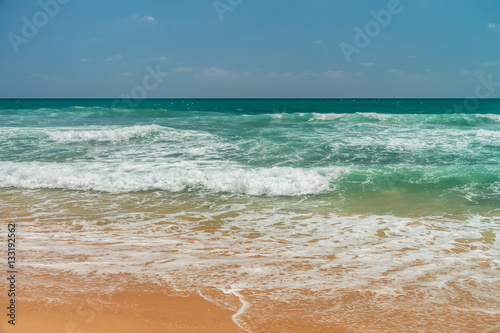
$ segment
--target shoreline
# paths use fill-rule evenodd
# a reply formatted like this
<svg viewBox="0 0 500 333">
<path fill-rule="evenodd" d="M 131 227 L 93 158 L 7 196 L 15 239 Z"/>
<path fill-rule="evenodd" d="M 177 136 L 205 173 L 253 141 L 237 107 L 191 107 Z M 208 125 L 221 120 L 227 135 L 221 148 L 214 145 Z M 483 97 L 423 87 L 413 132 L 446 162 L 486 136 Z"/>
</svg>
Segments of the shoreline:
<svg viewBox="0 0 500 333">
<path fill-rule="evenodd" d="M 6 319 L 0 323 L 0 333 L 104 333 L 111 332 L 132 333 L 144 331 L 154 333 L 192 333 L 196 332 L 213 333 L 270 333 L 287 332 L 304 333 L 308 332 L 325 333 L 417 331 L 423 332 L 450 331 L 472 332 L 492 330 L 498 322 L 498 314 L 486 313 L 472 309 L 459 309 L 460 304 L 466 299 L 450 299 L 441 303 L 427 299 L 425 286 L 408 287 L 397 297 L 388 293 L 378 294 L 372 290 L 349 289 L 337 290 L 335 298 L 326 298 L 319 292 L 311 289 L 291 290 L 284 288 L 282 292 L 296 296 L 288 301 L 267 298 L 269 290 L 222 291 L 214 288 L 199 290 L 181 290 L 169 289 L 168 284 L 149 281 L 138 283 L 143 278 L 129 274 L 106 275 L 94 274 L 77 274 L 61 270 L 36 270 L 26 267 L 21 272 L 23 279 L 16 302 L 16 326 L 8 325 Z M 7 304 L 8 300 L 3 294 L 0 298 L 0 304 Z M 391 304 L 396 307 L 384 307 Z M 236 322 L 244 326 L 239 327 Z"/>
</svg>

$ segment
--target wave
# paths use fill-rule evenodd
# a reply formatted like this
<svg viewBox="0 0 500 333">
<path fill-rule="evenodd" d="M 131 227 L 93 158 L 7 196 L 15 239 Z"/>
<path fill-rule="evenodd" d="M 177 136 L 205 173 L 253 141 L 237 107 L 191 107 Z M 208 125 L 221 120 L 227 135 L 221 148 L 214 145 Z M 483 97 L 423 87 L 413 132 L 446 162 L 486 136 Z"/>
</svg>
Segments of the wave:
<svg viewBox="0 0 500 333">
<path fill-rule="evenodd" d="M 498 151 L 500 147 L 500 132 L 493 127 L 475 128 L 459 128 L 407 127 L 403 128 L 379 126 L 368 127 L 331 125 L 314 127 L 314 133 L 307 125 L 299 126 L 272 125 L 262 126 L 253 122 L 249 125 L 241 127 L 232 123 L 219 124 L 217 128 L 197 124 L 194 130 L 183 124 L 181 129 L 157 125 L 61 127 L 38 128 L 30 127 L 0 127 L 0 160 L 8 161 L 69 162 L 99 161 L 112 163 L 121 160 L 157 164 L 175 162 L 181 160 L 187 163 L 203 160 L 210 161 L 232 162 L 245 167 L 296 167 L 303 168 L 351 165 L 378 165 L 407 164 L 431 166 L 436 165 L 476 165 L 497 163 Z"/>
<path fill-rule="evenodd" d="M 498 196 L 498 188 L 490 186 L 499 182 L 500 168 L 494 165 L 470 166 L 425 167 L 421 166 L 382 166 L 372 167 L 350 166 L 339 166 L 304 168 L 292 167 L 246 168 L 227 161 L 188 161 L 147 163 L 147 162 L 118 162 L 57 163 L 27 162 L 0 162 L 0 187 L 7 188 L 89 190 L 118 193 L 154 190 L 162 190 L 171 192 L 192 191 L 207 191 L 211 193 L 225 193 L 258 196 L 299 196 L 326 193 L 352 195 L 366 191 L 373 193 L 383 190 L 398 188 L 403 191 L 429 191 L 465 193 L 471 198 L 489 198 Z"/>
<path fill-rule="evenodd" d="M 244 101 L 219 103 L 214 101 L 164 101 L 160 103 L 146 103 L 142 106 L 130 107 L 118 100 L 102 102 L 102 105 L 87 106 L 77 105 L 58 108 L 42 107 L 11 109 L 0 109 L 0 115 L 15 117 L 36 116 L 50 120 L 73 121 L 77 119 L 91 122 L 104 119 L 115 119 L 124 118 L 138 120 L 138 119 L 193 118 L 201 117 L 208 119 L 225 121 L 230 120 L 238 122 L 244 121 L 271 122 L 335 121 L 344 122 L 368 122 L 422 124 L 445 124 L 459 126 L 472 126 L 480 124 L 500 124 L 500 116 L 494 107 L 485 109 L 485 113 L 471 113 L 431 112 L 438 110 L 447 111 L 440 105 L 425 108 L 419 104 L 412 105 L 412 109 L 405 109 L 395 105 L 383 103 L 379 105 L 374 101 L 370 104 L 361 106 L 340 103 L 337 107 L 335 102 L 322 106 L 312 102 L 303 104 L 294 111 L 291 104 L 290 111 L 275 107 L 274 102 L 258 101 Z M 423 113 L 427 108 L 431 113 Z M 330 112 L 334 110 L 339 112 Z"/>
<path fill-rule="evenodd" d="M 278 118 L 276 113 L 267 115 L 285 122 L 297 122 L 314 121 L 325 122 L 323 121 L 337 122 L 358 123 L 369 122 L 395 124 L 428 124 L 460 126 L 472 126 L 488 124 L 496 124 L 500 123 L 500 115 L 494 114 L 403 114 L 396 114 L 367 112 L 345 113 L 322 113 L 312 112 L 308 113 L 287 113 L 279 114 Z"/>
<path fill-rule="evenodd" d="M 246 114 L 245 121 L 297 123 L 306 122 L 331 122 L 350 123 L 354 124 L 361 123 L 377 123 L 398 124 L 402 125 L 407 124 L 411 125 L 418 124 L 451 125 L 449 126 L 475 126 L 493 124 L 500 124 L 500 115 L 496 114 L 455 114 L 451 113 L 431 114 L 406 114 L 386 113 L 366 112 L 344 113 L 326 113 L 314 112 L 284 113 Z M 221 114 L 216 117 L 225 117 L 230 118 Z M 231 118 L 240 117 L 237 115 L 232 115 Z"/>
<path fill-rule="evenodd" d="M 106 163 L 66 164 L 1 162 L 0 167 L 0 187 L 10 187 L 32 189 L 51 189 L 91 190 L 115 193 L 121 193 L 152 190 L 164 190 L 174 192 L 178 192 L 186 190 L 204 190 L 215 193 L 226 193 L 256 195 L 291 196 L 321 193 L 332 189 L 331 181 L 340 176 L 347 168 L 341 167 L 306 169 L 281 167 L 254 169 L 244 169 L 240 167 L 228 166 L 223 167 L 187 165 L 180 163 L 176 166 L 166 165 L 142 165 L 125 163 L 115 164 Z"/>
<path fill-rule="evenodd" d="M 118 128 L 113 128 L 97 129 L 93 130 L 89 129 L 71 130 L 63 130 L 43 131 L 48 135 L 51 140 L 59 142 L 74 142 L 97 141 L 101 142 L 106 141 L 126 141 L 132 138 L 145 137 L 161 131 L 163 127 L 156 125 L 151 125 L 141 126 L 137 125 L 137 126 Z"/>
<path fill-rule="evenodd" d="M 151 125 L 117 126 L 107 126 L 73 127 L 40 128 L 26 127 L 6 127 L 0 128 L 0 139 L 6 140 L 13 139 L 17 139 L 46 140 L 59 143 L 96 142 L 117 142 L 128 141 L 132 139 L 149 138 L 160 138 L 181 141 L 187 139 L 207 139 L 215 136 L 203 131 L 177 129 L 153 124 Z"/>
<path fill-rule="evenodd" d="M 500 131 L 480 129 L 476 132 L 476 136 L 478 137 L 493 138 L 500 138 Z"/>
</svg>

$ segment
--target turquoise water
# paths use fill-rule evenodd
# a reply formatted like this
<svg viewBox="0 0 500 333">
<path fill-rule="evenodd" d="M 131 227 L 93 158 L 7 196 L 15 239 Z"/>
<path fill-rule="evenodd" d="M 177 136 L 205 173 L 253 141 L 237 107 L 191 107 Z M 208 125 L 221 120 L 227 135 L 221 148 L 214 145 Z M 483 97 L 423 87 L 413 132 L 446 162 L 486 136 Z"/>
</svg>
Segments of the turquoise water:
<svg viewBox="0 0 500 333">
<path fill-rule="evenodd" d="M 454 104 L 463 105 L 463 100 L 145 100 L 131 107 L 124 102 L 112 100 L 1 100 L 0 108 L 0 189 L 50 189 L 100 192 L 113 194 L 146 191 L 158 191 L 165 195 L 187 194 L 193 196 L 217 196 L 226 195 L 263 198 L 307 197 L 327 203 L 325 209 L 355 213 L 438 214 L 497 214 L 499 210 L 500 188 L 500 100 L 483 100 L 473 113 L 451 114 Z"/>
</svg>

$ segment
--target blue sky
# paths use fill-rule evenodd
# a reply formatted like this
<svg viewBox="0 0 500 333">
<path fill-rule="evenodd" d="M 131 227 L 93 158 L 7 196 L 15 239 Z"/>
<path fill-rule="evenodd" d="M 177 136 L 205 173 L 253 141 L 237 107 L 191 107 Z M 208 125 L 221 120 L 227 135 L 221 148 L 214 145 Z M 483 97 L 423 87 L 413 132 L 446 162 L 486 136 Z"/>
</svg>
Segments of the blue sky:
<svg viewBox="0 0 500 333">
<path fill-rule="evenodd" d="M 349 98 L 354 97 L 473 97 L 481 78 L 500 83 L 500 0 L 399 0 L 380 1 L 367 0 L 216 0 L 218 11 L 213 0 L 40 0 L 0 0 L 0 98 L 35 98 L 42 97 L 65 98 L 116 98 L 141 92 L 152 98 L 229 97 L 307 97 Z M 357 49 L 348 62 L 340 45 L 349 45 Z M 355 41 L 357 26 L 365 35 L 368 27 L 370 36 L 361 43 Z M 391 15 L 381 24 L 375 20 L 372 11 Z M 500 84 L 490 91 L 489 97 L 500 98 Z M 158 70 L 162 73 L 158 81 L 150 73 Z M 33 24 L 36 31 L 24 27 Z"/>
</svg>

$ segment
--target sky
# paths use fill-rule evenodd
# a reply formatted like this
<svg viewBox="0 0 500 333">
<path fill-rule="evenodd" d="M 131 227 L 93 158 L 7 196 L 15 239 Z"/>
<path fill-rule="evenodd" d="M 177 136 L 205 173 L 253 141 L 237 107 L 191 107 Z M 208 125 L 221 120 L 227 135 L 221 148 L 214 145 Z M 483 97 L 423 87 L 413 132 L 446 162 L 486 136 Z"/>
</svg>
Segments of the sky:
<svg viewBox="0 0 500 333">
<path fill-rule="evenodd" d="M 435 98 L 500 97 L 500 0 L 490 0 L 208 0 L 0 0 L 0 98 L 329 98 Z"/>
</svg>

